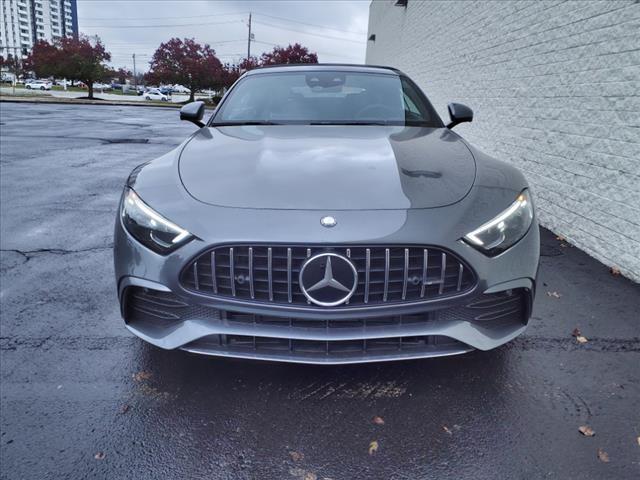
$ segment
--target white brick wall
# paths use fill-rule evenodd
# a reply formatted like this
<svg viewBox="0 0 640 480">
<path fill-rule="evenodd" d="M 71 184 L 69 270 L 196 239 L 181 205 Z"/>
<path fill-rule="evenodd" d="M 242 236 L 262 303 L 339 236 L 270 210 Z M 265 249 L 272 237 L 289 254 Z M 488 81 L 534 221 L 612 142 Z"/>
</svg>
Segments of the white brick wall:
<svg viewBox="0 0 640 480">
<path fill-rule="evenodd" d="M 432 1 L 408 0 L 407 7 L 394 6 L 395 1 L 375 0 L 370 5 L 369 35 L 375 34 L 377 40 L 368 42 L 366 63 L 399 67 L 421 86 L 444 119 L 448 119 L 446 104 L 451 101 L 465 103 L 474 110 L 474 123 L 457 126 L 456 131 L 482 150 L 521 169 L 532 186 L 541 223 L 607 265 L 616 266 L 628 277 L 640 282 L 640 2 L 636 1 Z"/>
</svg>

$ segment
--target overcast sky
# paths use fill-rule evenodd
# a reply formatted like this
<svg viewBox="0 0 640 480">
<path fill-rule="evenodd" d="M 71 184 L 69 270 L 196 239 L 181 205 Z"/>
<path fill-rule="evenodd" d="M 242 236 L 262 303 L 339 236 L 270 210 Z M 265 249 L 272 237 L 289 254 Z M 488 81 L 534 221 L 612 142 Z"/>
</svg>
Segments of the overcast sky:
<svg viewBox="0 0 640 480">
<path fill-rule="evenodd" d="M 136 53 L 136 65 L 138 70 L 146 71 L 151 56 L 160 43 L 172 37 L 194 37 L 198 42 L 210 44 L 223 63 L 239 61 L 247 55 L 248 14 L 252 12 L 252 30 L 256 39 L 251 45 L 251 54 L 259 55 L 275 46 L 298 42 L 317 53 L 320 62 L 365 63 L 366 35 L 370 0 L 291 0 L 277 1 L 259 0 L 255 1 L 235 0 L 186 1 L 154 0 L 129 1 L 107 0 L 78 0 L 79 30 L 87 35 L 99 35 L 112 55 L 112 66 L 132 68 L 132 54 Z"/>
</svg>

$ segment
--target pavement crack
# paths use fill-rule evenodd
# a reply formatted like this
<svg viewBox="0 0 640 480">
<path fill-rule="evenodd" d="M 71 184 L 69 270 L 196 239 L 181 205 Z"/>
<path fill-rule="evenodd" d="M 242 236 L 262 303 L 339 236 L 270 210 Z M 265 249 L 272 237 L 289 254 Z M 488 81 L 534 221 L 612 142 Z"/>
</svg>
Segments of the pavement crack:
<svg viewBox="0 0 640 480">
<path fill-rule="evenodd" d="M 31 250 L 9 249 L 0 249 L 0 252 L 6 252 L 15 253 L 25 257 L 27 261 L 37 254 L 47 254 L 64 255 L 88 252 L 105 250 L 113 248 L 113 244 L 109 244 L 109 245 L 97 247 L 90 247 L 82 249 L 77 249 L 71 250 L 65 249 L 47 248 Z"/>
</svg>

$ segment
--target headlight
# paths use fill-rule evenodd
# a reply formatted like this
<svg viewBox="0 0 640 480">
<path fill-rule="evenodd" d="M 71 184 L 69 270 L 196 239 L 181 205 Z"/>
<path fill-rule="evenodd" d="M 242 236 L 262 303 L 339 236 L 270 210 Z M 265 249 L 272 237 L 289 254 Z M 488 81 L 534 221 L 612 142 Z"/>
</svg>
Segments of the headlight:
<svg viewBox="0 0 640 480">
<path fill-rule="evenodd" d="M 477 249 L 490 256 L 495 256 L 511 247 L 525 235 L 531 225 L 533 218 L 533 207 L 528 190 L 524 190 L 517 198 L 515 202 L 508 208 L 491 220 L 463 237 L 464 241 Z"/>
<path fill-rule="evenodd" d="M 186 243 L 194 237 L 189 232 L 166 219 L 146 205 L 132 189 L 126 187 L 121 213 L 123 223 L 129 233 L 141 243 L 157 253 L 166 254 Z"/>
</svg>

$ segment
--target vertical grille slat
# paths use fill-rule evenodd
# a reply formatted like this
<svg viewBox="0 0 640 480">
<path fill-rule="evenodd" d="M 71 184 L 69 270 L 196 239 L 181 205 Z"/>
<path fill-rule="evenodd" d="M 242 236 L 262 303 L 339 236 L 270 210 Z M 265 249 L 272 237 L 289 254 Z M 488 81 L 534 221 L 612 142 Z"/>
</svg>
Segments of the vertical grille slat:
<svg viewBox="0 0 640 480">
<path fill-rule="evenodd" d="M 389 270 L 390 266 L 390 252 L 389 248 L 385 248 L 385 260 L 384 279 L 384 283 L 383 302 L 386 302 L 388 297 Z"/>
<path fill-rule="evenodd" d="M 233 297 L 236 297 L 235 272 L 234 247 L 230 248 L 229 249 L 229 265 L 230 275 L 231 293 Z"/>
<path fill-rule="evenodd" d="M 367 304 L 369 300 L 369 292 L 370 274 L 371 256 L 371 252 L 368 247 L 366 250 L 366 258 L 365 263 L 366 261 L 365 272 L 365 284 L 364 303 Z"/>
<path fill-rule="evenodd" d="M 425 294 L 426 287 L 428 279 L 427 277 L 428 267 L 428 249 L 424 249 L 423 252 L 423 261 L 422 280 L 420 298 L 424 298 Z"/>
<path fill-rule="evenodd" d="M 287 285 L 288 303 L 292 303 L 292 249 L 287 247 Z"/>
<path fill-rule="evenodd" d="M 312 249 L 308 248 L 306 250 L 306 257 L 307 259 L 311 257 L 311 250 Z M 309 305 L 311 304 L 311 301 L 307 299 L 306 303 Z"/>
<path fill-rule="evenodd" d="M 250 288 L 250 292 L 251 300 L 255 298 L 254 284 L 253 263 L 253 248 L 249 246 L 248 251 L 248 260 L 249 276 Z"/>
<path fill-rule="evenodd" d="M 441 255 L 441 268 L 440 275 L 439 290 L 438 294 L 441 295 L 443 294 L 445 280 L 446 270 L 447 257 L 446 253 L 443 252 Z"/>
<path fill-rule="evenodd" d="M 403 302 L 406 298 L 407 290 L 408 277 L 409 261 L 409 249 L 405 248 L 404 251 L 404 266 L 403 283 L 402 298 Z"/>
<path fill-rule="evenodd" d="M 269 301 L 273 301 L 273 280 L 272 257 L 272 249 L 270 246 L 268 249 L 268 289 Z"/>
<path fill-rule="evenodd" d="M 356 289 L 348 301 L 338 307 L 347 309 L 354 306 L 368 306 L 432 300 L 445 296 L 466 294 L 476 285 L 476 276 L 472 269 L 456 255 L 437 247 L 429 246 L 383 245 L 378 246 L 330 245 L 248 245 L 236 244 L 211 248 L 202 253 L 187 264 L 181 275 L 180 281 L 185 288 L 210 296 L 235 298 L 248 301 L 319 308 L 302 293 L 299 284 L 300 272 L 304 263 L 318 254 L 329 252 L 344 256 L 350 260 L 358 274 Z"/>
<path fill-rule="evenodd" d="M 210 256 L 211 266 L 212 285 L 213 293 L 216 294 L 218 293 L 216 275 L 216 264 L 215 255 L 216 255 L 215 251 L 212 251 Z"/>
</svg>

